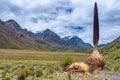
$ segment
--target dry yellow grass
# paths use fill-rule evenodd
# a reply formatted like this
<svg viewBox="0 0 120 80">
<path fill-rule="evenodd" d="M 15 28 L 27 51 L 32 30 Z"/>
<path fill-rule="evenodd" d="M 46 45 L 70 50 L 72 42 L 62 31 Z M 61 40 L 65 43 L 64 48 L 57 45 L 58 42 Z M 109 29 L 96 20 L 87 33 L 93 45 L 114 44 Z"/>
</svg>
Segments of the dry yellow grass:
<svg viewBox="0 0 120 80">
<path fill-rule="evenodd" d="M 83 61 L 90 55 L 88 54 L 79 53 L 65 52 L 53 52 L 41 51 L 37 50 L 39 51 L 33 50 L 21 50 L 7 49 L 0 49 L 0 59 L 8 59 L 17 60 L 15 59 L 19 60 L 23 59 L 21 60 L 44 60 L 48 61 L 46 60 L 51 61 L 60 61 L 65 58 L 69 56 L 73 57 L 75 60 L 76 61 Z"/>
</svg>

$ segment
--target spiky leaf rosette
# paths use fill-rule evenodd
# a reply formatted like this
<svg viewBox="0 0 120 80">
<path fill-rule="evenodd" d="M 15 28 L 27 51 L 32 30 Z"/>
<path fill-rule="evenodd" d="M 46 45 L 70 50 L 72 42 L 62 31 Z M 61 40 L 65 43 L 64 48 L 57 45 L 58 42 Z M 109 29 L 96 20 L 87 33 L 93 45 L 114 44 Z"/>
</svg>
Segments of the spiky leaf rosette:
<svg viewBox="0 0 120 80">
<path fill-rule="evenodd" d="M 92 73 L 89 71 L 91 71 L 89 66 L 86 64 L 82 62 L 76 62 L 74 63 L 73 63 L 67 66 L 65 70 L 66 71 L 76 72 L 81 73 Z"/>
<path fill-rule="evenodd" d="M 93 26 L 94 24 L 93 35 L 93 41 L 94 47 L 92 55 L 89 56 L 87 60 L 87 61 L 91 62 L 94 66 L 95 71 L 96 69 L 100 69 L 103 68 L 106 62 L 103 56 L 99 53 L 98 48 L 99 34 L 99 19 L 98 14 L 97 3 L 95 3 L 94 10 L 94 22 Z"/>
</svg>

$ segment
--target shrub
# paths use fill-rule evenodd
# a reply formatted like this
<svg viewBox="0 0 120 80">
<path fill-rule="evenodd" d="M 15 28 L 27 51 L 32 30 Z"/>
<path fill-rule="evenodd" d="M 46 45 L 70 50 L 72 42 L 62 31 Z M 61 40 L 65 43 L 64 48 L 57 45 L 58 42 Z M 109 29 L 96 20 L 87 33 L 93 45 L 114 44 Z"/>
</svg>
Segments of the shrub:
<svg viewBox="0 0 120 80">
<path fill-rule="evenodd" d="M 67 57 L 61 62 L 61 66 L 64 68 L 70 64 L 74 62 L 74 61 L 73 57 Z"/>
<path fill-rule="evenodd" d="M 27 69 L 26 68 L 22 69 L 23 68 L 19 69 L 18 68 L 17 79 L 18 80 L 26 80 L 24 79 L 28 76 Z"/>
</svg>

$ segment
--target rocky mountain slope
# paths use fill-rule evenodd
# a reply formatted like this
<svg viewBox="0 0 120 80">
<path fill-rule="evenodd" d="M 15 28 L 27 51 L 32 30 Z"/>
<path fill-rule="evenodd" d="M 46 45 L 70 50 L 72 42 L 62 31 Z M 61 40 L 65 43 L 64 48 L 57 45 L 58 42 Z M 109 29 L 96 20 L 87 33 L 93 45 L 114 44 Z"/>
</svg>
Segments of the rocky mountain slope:
<svg viewBox="0 0 120 80">
<path fill-rule="evenodd" d="M 5 22 L 4 23 L 1 19 L 0 22 L 0 48 L 7 48 L 28 49 L 35 49 L 50 50 L 54 51 L 58 50 L 62 51 L 67 50 L 77 51 L 81 51 L 83 52 L 88 50 L 92 48 L 93 47 L 89 44 L 84 42 L 83 40 L 76 36 L 69 38 L 71 39 L 66 40 L 63 38 L 62 38 L 58 35 L 52 31 L 48 29 L 41 33 L 42 32 L 36 33 L 31 33 L 33 32 L 26 30 L 28 29 L 22 29 L 19 24 L 15 21 L 13 20 L 9 20 Z"/>
<path fill-rule="evenodd" d="M 32 49 L 37 49 L 48 50 L 53 48 L 53 50 L 56 46 L 51 43 L 50 43 L 46 41 L 34 39 L 34 38 L 28 35 L 28 33 L 27 33 L 21 28 L 19 24 L 17 24 L 17 22 L 13 20 L 9 20 L 5 22 L 4 22 L 0 20 L 0 48 L 11 48 L 15 49 L 13 48 L 18 49 L 29 49 L 27 48 Z"/>
</svg>

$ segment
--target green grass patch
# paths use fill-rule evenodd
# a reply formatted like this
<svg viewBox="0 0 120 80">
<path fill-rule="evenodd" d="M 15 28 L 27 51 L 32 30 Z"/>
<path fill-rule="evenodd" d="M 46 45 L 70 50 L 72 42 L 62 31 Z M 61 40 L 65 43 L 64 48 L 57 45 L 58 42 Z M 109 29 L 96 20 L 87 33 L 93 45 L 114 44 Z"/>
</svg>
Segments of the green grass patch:
<svg viewBox="0 0 120 80">
<path fill-rule="evenodd" d="M 120 49 L 116 50 L 115 50 L 110 53 L 106 55 L 105 54 L 106 61 L 107 59 L 107 64 L 105 65 L 105 69 L 107 69 L 107 70 L 115 72 L 120 73 Z"/>
</svg>

